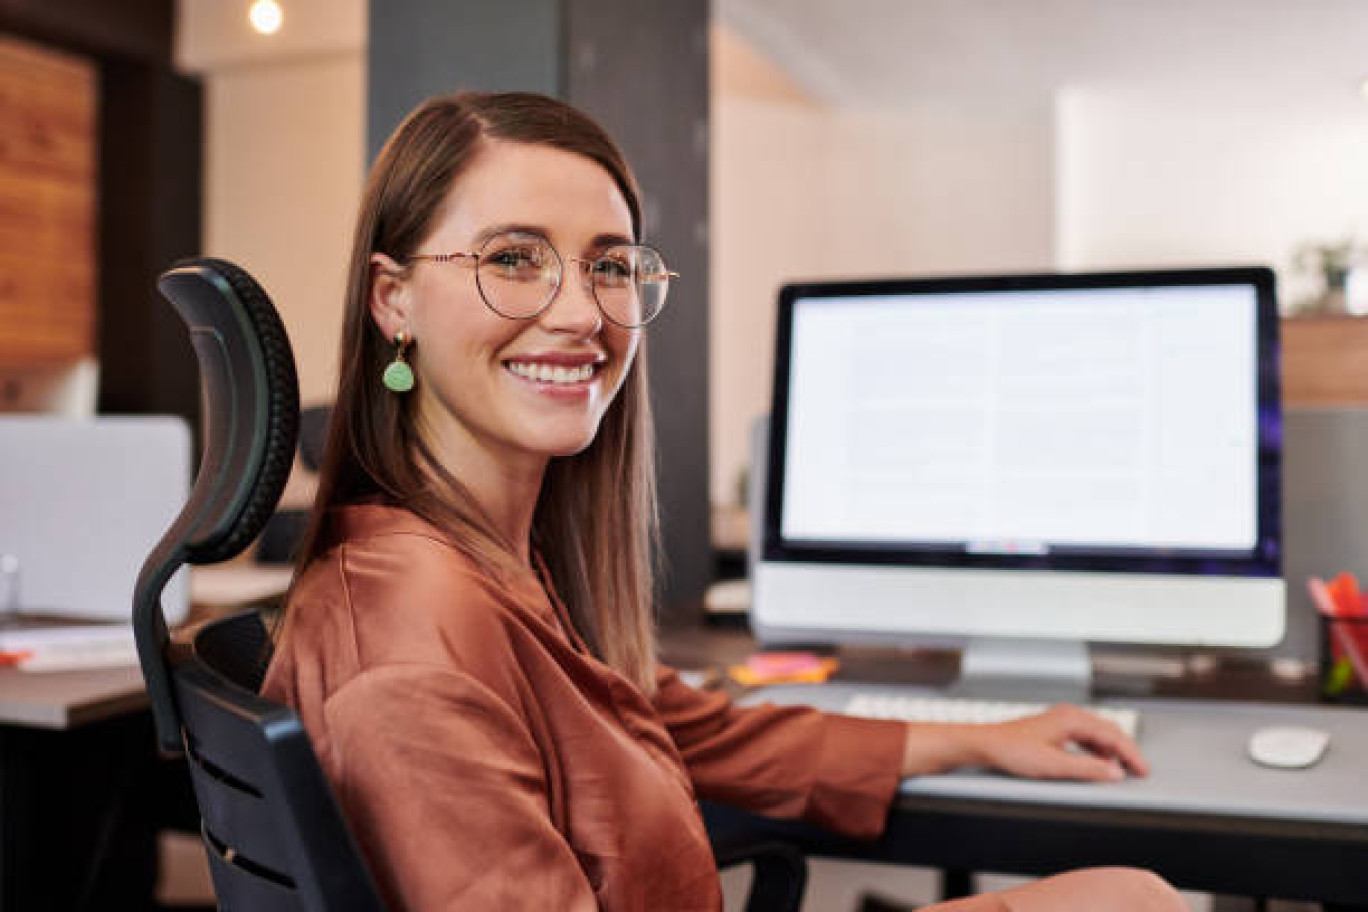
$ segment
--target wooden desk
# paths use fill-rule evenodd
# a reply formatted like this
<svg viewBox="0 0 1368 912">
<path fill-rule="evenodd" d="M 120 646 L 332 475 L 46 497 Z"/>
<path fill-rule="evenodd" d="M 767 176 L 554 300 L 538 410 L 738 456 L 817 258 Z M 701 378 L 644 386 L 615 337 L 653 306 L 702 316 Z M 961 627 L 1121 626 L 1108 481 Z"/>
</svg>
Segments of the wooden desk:
<svg viewBox="0 0 1368 912">
<path fill-rule="evenodd" d="M 74 671 L 29 673 L 0 668 L 0 725 L 56 730 L 68 729 L 136 712 L 147 705 L 141 673 L 137 667 L 125 667 Z"/>
</svg>

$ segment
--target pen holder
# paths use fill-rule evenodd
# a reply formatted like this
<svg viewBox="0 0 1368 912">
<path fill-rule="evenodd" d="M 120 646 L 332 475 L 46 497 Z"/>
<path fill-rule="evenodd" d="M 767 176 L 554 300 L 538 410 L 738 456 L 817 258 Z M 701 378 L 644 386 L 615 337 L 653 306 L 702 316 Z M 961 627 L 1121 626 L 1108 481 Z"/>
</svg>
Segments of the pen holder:
<svg viewBox="0 0 1368 912">
<path fill-rule="evenodd" d="M 1321 693 L 1325 699 L 1336 702 L 1360 704 L 1368 704 L 1368 616 L 1328 617 L 1321 615 L 1319 619 L 1321 638 Z"/>
</svg>

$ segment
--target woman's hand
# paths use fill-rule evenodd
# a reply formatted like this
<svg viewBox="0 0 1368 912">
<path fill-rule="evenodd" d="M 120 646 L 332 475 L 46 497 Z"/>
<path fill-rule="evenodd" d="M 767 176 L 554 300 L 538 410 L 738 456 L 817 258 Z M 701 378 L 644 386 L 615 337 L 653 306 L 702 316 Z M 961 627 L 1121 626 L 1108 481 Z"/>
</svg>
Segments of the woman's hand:
<svg viewBox="0 0 1368 912">
<path fill-rule="evenodd" d="M 908 776 L 942 772 L 966 766 L 985 767 L 1025 778 L 1112 781 L 1122 779 L 1128 773 L 1141 776 L 1148 774 L 1148 766 L 1135 742 L 1113 723 L 1078 707 L 1060 704 L 1040 714 L 994 725 L 947 725 L 928 723 L 909 723 L 902 775 Z"/>
</svg>

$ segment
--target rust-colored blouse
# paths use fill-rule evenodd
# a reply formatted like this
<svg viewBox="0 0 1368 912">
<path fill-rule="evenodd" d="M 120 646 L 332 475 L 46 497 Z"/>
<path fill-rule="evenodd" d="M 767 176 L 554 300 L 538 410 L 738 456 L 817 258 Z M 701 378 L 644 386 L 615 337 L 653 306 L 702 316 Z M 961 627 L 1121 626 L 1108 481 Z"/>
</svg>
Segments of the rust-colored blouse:
<svg viewBox="0 0 1368 912">
<path fill-rule="evenodd" d="M 359 505 L 336 514 L 339 544 L 308 568 L 291 595 L 288 628 L 264 683 L 263 694 L 296 707 L 391 910 L 507 909 L 590 910 L 721 910 L 720 882 L 694 798 L 701 796 L 777 817 L 803 818 L 847 834 L 872 838 L 881 831 L 897 784 L 904 743 L 903 725 L 824 715 L 805 708 L 737 708 L 722 696 L 693 690 L 668 668 L 660 668 L 657 694 L 649 697 L 590 655 L 533 573 L 509 587 L 485 578 L 431 526 L 405 510 Z"/>
</svg>

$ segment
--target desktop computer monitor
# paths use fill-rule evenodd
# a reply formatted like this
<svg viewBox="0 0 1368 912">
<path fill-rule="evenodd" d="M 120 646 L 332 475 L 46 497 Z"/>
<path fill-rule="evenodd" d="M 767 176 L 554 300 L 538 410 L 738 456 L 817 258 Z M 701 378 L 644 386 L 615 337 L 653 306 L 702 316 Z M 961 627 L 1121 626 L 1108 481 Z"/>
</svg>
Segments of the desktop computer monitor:
<svg viewBox="0 0 1368 912">
<path fill-rule="evenodd" d="M 961 672 L 997 687 L 1036 686 L 1046 697 L 1075 698 L 1090 685 L 1087 642 L 1259 648 L 1274 645 L 1283 636 L 1285 589 L 1281 574 L 1278 328 L 1272 273 L 1265 268 L 1242 268 L 788 284 L 780 293 L 773 399 L 753 567 L 752 623 L 761 642 L 858 642 L 967 645 Z"/>
</svg>

